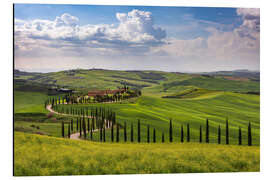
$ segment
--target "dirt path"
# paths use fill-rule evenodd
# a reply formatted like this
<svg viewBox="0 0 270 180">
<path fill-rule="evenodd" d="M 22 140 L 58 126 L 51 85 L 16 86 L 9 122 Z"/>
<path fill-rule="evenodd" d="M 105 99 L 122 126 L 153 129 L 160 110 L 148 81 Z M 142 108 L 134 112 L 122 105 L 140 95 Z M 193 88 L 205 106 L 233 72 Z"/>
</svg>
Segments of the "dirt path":
<svg viewBox="0 0 270 180">
<path fill-rule="evenodd" d="M 46 108 L 47 110 L 53 113 L 60 115 L 66 116 L 70 116 L 72 115 L 68 114 L 59 113 L 53 110 L 51 105 L 47 105 Z M 77 140 L 84 140 L 80 138 L 80 132 L 75 132 L 77 133 L 74 133 L 70 135 L 70 139 Z M 95 132 L 99 130 L 100 129 L 97 129 L 93 130 L 93 132 Z M 91 118 L 91 116 L 90 116 L 85 116 L 84 117 Z M 82 117 L 84 116 L 81 116 L 77 115 L 77 116 L 74 117 Z M 107 127 L 106 129 L 108 129 Z M 87 133 L 89 133 L 88 131 Z"/>
</svg>

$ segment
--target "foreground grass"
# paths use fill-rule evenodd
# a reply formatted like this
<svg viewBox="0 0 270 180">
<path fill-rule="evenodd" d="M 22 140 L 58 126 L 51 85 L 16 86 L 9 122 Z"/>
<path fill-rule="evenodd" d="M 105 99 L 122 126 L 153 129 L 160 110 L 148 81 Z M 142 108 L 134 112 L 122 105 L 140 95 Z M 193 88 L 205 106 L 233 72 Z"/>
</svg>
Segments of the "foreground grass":
<svg viewBox="0 0 270 180">
<path fill-rule="evenodd" d="M 182 144 L 178 143 L 137 144 L 109 143 L 99 143 L 83 141 L 78 141 L 37 135 L 33 135 L 19 132 L 15 132 L 14 151 L 14 176 L 21 176 L 56 175 L 75 175 L 98 174 L 108 174 L 163 173 L 179 173 L 202 172 L 233 172 L 260 171 L 260 151 L 259 147 L 236 146 L 230 146 L 209 144 L 187 143 Z"/>
</svg>

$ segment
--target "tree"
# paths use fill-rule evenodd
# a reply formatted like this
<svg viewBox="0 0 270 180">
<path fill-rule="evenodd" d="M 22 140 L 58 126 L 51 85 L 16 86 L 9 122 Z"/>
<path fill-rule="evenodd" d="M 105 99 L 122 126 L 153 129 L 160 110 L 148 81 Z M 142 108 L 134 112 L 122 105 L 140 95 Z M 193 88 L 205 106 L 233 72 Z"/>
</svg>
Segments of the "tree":
<svg viewBox="0 0 270 180">
<path fill-rule="evenodd" d="M 156 140 L 156 132 L 154 127 L 153 132 L 153 141 L 155 144 Z"/>
<path fill-rule="evenodd" d="M 124 124 L 124 142 L 128 141 L 127 140 L 127 136 L 126 125 L 126 121 Z"/>
<path fill-rule="evenodd" d="M 241 127 L 239 127 L 239 131 L 238 140 L 238 144 L 241 145 L 242 145 L 242 136 Z"/>
<path fill-rule="evenodd" d="M 252 137 L 251 128 L 251 124 L 249 121 L 248 130 L 248 146 L 252 146 Z"/>
<path fill-rule="evenodd" d="M 181 142 L 184 142 L 184 134 L 183 125 L 181 125 Z"/>
<path fill-rule="evenodd" d="M 104 126 L 103 131 L 103 142 L 106 142 L 106 134 L 105 130 L 106 128 Z"/>
<path fill-rule="evenodd" d="M 147 129 L 147 141 L 149 144 L 150 140 L 150 128 L 148 124 Z"/>
<path fill-rule="evenodd" d="M 162 143 L 166 142 L 165 141 L 164 132 L 162 132 Z"/>
<path fill-rule="evenodd" d="M 189 123 L 187 123 L 187 142 L 190 142 L 190 130 Z"/>
<path fill-rule="evenodd" d="M 111 142 L 114 142 L 114 128 L 112 124 L 111 129 Z"/>
<path fill-rule="evenodd" d="M 141 141 L 140 127 L 140 119 L 138 119 L 138 138 L 137 136 L 138 140 L 138 143 L 142 142 Z"/>
<path fill-rule="evenodd" d="M 70 138 L 70 130 L 71 126 L 70 128 L 70 122 L 68 125 L 68 138 Z"/>
<path fill-rule="evenodd" d="M 206 143 L 209 143 L 209 122 L 207 118 L 206 121 Z"/>
<path fill-rule="evenodd" d="M 86 131 L 86 124 L 84 116 L 83 117 L 83 129 L 84 139 L 86 139 L 86 134 L 87 136 Z"/>
<path fill-rule="evenodd" d="M 102 141 L 103 132 L 103 128 L 101 126 L 99 130 L 100 134 L 100 141 Z"/>
<path fill-rule="evenodd" d="M 119 142 L 119 126 L 120 125 L 116 124 L 117 129 L 116 136 L 116 142 Z"/>
<path fill-rule="evenodd" d="M 90 121 L 88 117 L 87 120 L 88 121 L 87 125 L 88 129 L 87 127 L 88 133 L 90 130 Z M 87 112 L 88 112 L 88 111 L 87 110 Z"/>
<path fill-rule="evenodd" d="M 81 138 L 82 131 L 82 127 L 81 118 L 79 118 L 79 124 L 80 136 Z"/>
<path fill-rule="evenodd" d="M 226 118 L 226 143 L 228 146 L 229 142 L 229 129 L 228 118 Z"/>
<path fill-rule="evenodd" d="M 218 131 L 218 144 L 221 144 L 221 128 L 219 124 Z"/>
<path fill-rule="evenodd" d="M 131 122 L 131 142 L 133 142 L 133 122 Z"/>
<path fill-rule="evenodd" d="M 170 142 L 173 142 L 173 131 L 172 124 L 172 120 L 170 119 L 169 133 L 169 138 L 170 136 L 169 140 L 170 138 Z"/>
<path fill-rule="evenodd" d="M 93 137 L 93 126 L 92 124 L 90 131 L 90 138 L 92 141 Z"/>
<path fill-rule="evenodd" d="M 65 137 L 64 128 L 64 121 L 62 119 L 62 137 L 64 138 Z"/>
<path fill-rule="evenodd" d="M 73 131 L 73 119 L 71 119 L 71 131 Z"/>
<path fill-rule="evenodd" d="M 78 132 L 78 127 L 79 129 L 78 124 L 78 119 L 77 117 L 76 129 Z"/>
<path fill-rule="evenodd" d="M 200 124 L 199 137 L 199 142 L 202 143 L 202 126 Z"/>
</svg>

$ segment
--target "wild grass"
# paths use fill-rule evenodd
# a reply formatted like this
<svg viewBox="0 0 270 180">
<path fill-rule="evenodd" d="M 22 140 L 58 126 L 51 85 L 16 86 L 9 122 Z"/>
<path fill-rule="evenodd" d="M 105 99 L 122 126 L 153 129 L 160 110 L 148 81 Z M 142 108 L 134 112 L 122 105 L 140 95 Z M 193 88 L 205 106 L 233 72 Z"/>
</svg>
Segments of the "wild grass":
<svg viewBox="0 0 270 180">
<path fill-rule="evenodd" d="M 79 175 L 102 174 L 137 174 L 166 173 L 220 172 L 237 172 L 260 171 L 260 147 L 255 147 L 224 145 L 189 143 L 165 143 L 149 144 L 143 143 L 139 144 L 123 143 L 99 143 L 83 141 L 78 141 L 51 137 L 15 132 L 14 167 L 14 176 L 21 176 L 61 175 Z"/>
</svg>

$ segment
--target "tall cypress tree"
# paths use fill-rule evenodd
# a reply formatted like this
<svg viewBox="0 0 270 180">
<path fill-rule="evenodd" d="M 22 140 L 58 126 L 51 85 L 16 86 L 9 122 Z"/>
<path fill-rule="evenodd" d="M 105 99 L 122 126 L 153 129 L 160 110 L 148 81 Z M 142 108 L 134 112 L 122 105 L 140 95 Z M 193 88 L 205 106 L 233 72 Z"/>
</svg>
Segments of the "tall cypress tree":
<svg viewBox="0 0 270 180">
<path fill-rule="evenodd" d="M 162 132 L 162 143 L 166 142 L 165 141 L 164 132 Z"/>
<path fill-rule="evenodd" d="M 133 122 L 131 122 L 131 142 L 133 142 Z"/>
<path fill-rule="evenodd" d="M 111 142 L 114 142 L 114 128 L 112 124 L 111 129 Z"/>
<path fill-rule="evenodd" d="M 71 131 L 73 131 L 73 119 L 71 119 Z"/>
<path fill-rule="evenodd" d="M 142 142 L 141 141 L 140 127 L 140 119 L 138 119 L 138 135 L 137 133 L 138 137 L 137 136 L 138 139 L 138 143 Z"/>
<path fill-rule="evenodd" d="M 70 130 L 71 126 L 70 128 L 70 122 L 68 125 L 68 138 L 70 138 Z"/>
<path fill-rule="evenodd" d="M 149 144 L 150 140 L 150 128 L 148 124 L 147 129 L 147 141 Z"/>
<path fill-rule="evenodd" d="M 119 142 L 119 126 L 120 125 L 116 124 L 117 128 L 116 137 L 116 142 Z"/>
<path fill-rule="evenodd" d="M 218 131 L 218 144 L 221 144 L 221 128 L 219 124 Z"/>
<path fill-rule="evenodd" d="M 202 143 L 202 126 L 200 124 L 199 135 L 199 142 Z"/>
<path fill-rule="evenodd" d="M 242 136 L 241 127 L 239 127 L 238 141 L 238 145 L 242 145 Z"/>
<path fill-rule="evenodd" d="M 248 130 L 248 146 L 252 146 L 252 139 L 251 128 L 251 124 L 249 121 Z"/>
<path fill-rule="evenodd" d="M 77 132 L 79 127 L 78 122 L 78 118 L 77 116 L 76 128 Z"/>
<path fill-rule="evenodd" d="M 173 142 L 173 131 L 172 124 L 172 120 L 170 119 L 169 133 L 169 138 L 170 136 L 169 140 L 170 138 L 170 142 Z"/>
<path fill-rule="evenodd" d="M 80 136 L 81 138 L 82 131 L 82 127 L 81 118 L 79 118 L 79 126 Z"/>
<path fill-rule="evenodd" d="M 126 120 L 124 123 L 124 142 L 128 141 L 127 140 L 127 136 L 126 125 Z"/>
<path fill-rule="evenodd" d="M 100 142 L 102 142 L 103 132 L 103 128 L 101 126 L 99 130 L 100 134 Z"/>
<path fill-rule="evenodd" d="M 153 141 L 155 144 L 156 140 L 156 132 L 154 127 L 153 132 Z"/>
<path fill-rule="evenodd" d="M 207 117 L 206 122 L 206 143 L 209 143 L 209 122 Z"/>
<path fill-rule="evenodd" d="M 187 142 L 190 142 L 190 130 L 189 123 L 187 123 Z"/>
<path fill-rule="evenodd" d="M 86 139 L 86 134 L 87 136 L 86 131 L 86 124 L 84 116 L 83 117 L 83 129 L 84 139 Z"/>
<path fill-rule="evenodd" d="M 106 134 L 105 130 L 106 128 L 104 126 L 103 131 L 103 142 L 106 142 Z"/>
<path fill-rule="evenodd" d="M 181 125 L 181 141 L 183 144 L 184 140 L 184 132 L 183 125 Z"/>
<path fill-rule="evenodd" d="M 229 129 L 228 118 L 226 118 L 226 143 L 228 146 L 229 142 Z"/>
<path fill-rule="evenodd" d="M 64 121 L 62 119 L 62 136 L 64 139 L 65 134 L 64 136 L 65 133 L 64 132 Z"/>
<path fill-rule="evenodd" d="M 90 130 L 90 121 L 88 117 L 87 119 L 87 127 L 88 133 Z M 88 111 L 87 110 L 87 112 L 88 112 Z"/>
<path fill-rule="evenodd" d="M 90 131 L 90 139 L 93 140 L 93 126 L 92 124 Z"/>
</svg>

